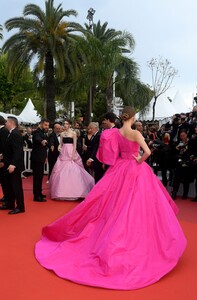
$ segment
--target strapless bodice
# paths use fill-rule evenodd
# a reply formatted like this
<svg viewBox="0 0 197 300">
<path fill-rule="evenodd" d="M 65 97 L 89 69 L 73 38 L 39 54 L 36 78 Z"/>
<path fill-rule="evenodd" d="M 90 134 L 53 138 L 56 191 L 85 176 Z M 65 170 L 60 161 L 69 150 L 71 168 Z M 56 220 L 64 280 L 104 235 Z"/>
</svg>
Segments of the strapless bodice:
<svg viewBox="0 0 197 300">
<path fill-rule="evenodd" d="M 73 144 L 73 138 L 69 137 L 63 137 L 63 144 Z"/>
</svg>

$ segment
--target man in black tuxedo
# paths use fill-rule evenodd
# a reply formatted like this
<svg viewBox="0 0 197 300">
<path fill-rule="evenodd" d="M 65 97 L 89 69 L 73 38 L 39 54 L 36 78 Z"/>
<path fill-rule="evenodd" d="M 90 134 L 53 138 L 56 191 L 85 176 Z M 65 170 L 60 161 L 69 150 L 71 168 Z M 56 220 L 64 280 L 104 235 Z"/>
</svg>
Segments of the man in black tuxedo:
<svg viewBox="0 0 197 300">
<path fill-rule="evenodd" d="M 1 202 L 5 202 L 5 192 L 6 194 L 5 185 L 5 170 L 3 160 L 3 151 L 9 132 L 5 126 L 6 121 L 1 115 L 0 117 L 0 182 L 2 187 L 3 195 L 2 199 L 0 199 Z"/>
<path fill-rule="evenodd" d="M 54 166 L 56 162 L 59 155 L 58 147 L 60 143 L 60 135 L 62 128 L 61 124 L 59 122 L 55 122 L 53 126 L 53 131 L 50 135 L 48 141 L 48 145 L 49 149 L 48 154 L 49 172 L 49 174 L 48 178 L 50 178 L 51 173 Z"/>
<path fill-rule="evenodd" d="M 21 173 L 24 169 L 24 160 L 23 143 L 23 139 L 21 134 L 17 127 L 18 127 L 18 120 L 14 117 L 8 117 L 6 124 L 6 128 L 8 129 L 9 133 L 8 137 L 7 137 L 3 151 L 3 160 L 5 171 L 5 178 L 6 196 L 6 200 L 0 209 L 11 209 L 10 214 L 16 214 L 21 213 L 25 211 L 24 202 L 24 196 L 23 192 L 22 183 Z"/>
<path fill-rule="evenodd" d="M 117 117 L 116 116 L 113 112 L 107 112 L 103 117 L 102 126 L 103 124 L 104 129 L 108 129 L 115 128 L 116 126 L 115 122 L 116 122 Z"/>
<path fill-rule="evenodd" d="M 92 122 L 91 122 L 88 127 L 89 132 L 92 133 L 91 145 L 90 146 L 91 154 L 89 158 L 86 163 L 88 167 L 93 167 L 94 171 L 95 182 L 97 182 L 101 179 L 104 174 L 103 164 L 96 158 L 96 154 L 99 147 L 100 138 L 101 134 L 99 131 L 98 123 Z"/>
<path fill-rule="evenodd" d="M 47 134 L 49 127 L 49 121 L 46 119 L 42 119 L 40 123 L 38 128 L 33 133 L 33 145 L 31 157 L 33 172 L 33 187 L 34 201 L 41 202 L 46 202 L 45 198 L 46 196 L 42 194 L 42 183 L 44 171 L 44 166 L 47 156 L 48 138 Z"/>
</svg>

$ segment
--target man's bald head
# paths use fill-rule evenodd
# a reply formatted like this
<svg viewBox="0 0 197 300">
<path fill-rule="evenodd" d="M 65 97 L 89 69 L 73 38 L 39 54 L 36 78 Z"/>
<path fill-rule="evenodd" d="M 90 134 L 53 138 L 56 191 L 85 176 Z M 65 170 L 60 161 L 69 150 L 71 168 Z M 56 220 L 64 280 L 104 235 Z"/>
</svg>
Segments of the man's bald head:
<svg viewBox="0 0 197 300">
<path fill-rule="evenodd" d="M 136 130 L 137 130 L 142 133 L 143 131 L 143 126 L 141 122 L 140 121 L 136 121 L 135 124 Z"/>
</svg>

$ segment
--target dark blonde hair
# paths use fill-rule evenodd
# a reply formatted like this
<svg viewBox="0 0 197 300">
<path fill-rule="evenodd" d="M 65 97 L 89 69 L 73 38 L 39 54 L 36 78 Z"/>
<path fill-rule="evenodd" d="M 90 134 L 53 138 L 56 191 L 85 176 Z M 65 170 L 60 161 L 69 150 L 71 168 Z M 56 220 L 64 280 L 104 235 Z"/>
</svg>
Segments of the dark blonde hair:
<svg viewBox="0 0 197 300">
<path fill-rule="evenodd" d="M 126 106 L 126 108 L 125 106 L 120 117 L 123 121 L 126 121 L 132 118 L 133 116 L 134 118 L 135 112 L 134 108 L 130 106 Z"/>
</svg>

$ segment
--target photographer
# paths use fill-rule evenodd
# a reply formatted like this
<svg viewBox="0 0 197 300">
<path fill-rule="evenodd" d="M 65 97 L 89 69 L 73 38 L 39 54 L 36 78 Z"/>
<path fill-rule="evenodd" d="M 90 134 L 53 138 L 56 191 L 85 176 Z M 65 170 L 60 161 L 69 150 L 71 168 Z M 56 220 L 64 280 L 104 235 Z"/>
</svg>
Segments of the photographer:
<svg viewBox="0 0 197 300">
<path fill-rule="evenodd" d="M 190 114 L 190 121 L 189 121 L 192 133 L 192 134 L 196 134 L 195 129 L 195 128 L 197 124 L 197 105 L 193 107 L 193 110 Z"/>
<path fill-rule="evenodd" d="M 31 127 L 27 127 L 26 133 L 24 134 L 23 139 L 25 143 L 25 145 L 28 149 L 32 149 L 33 145 L 33 142 L 32 137 L 33 139 L 32 133 L 32 129 Z"/>
<path fill-rule="evenodd" d="M 180 114 L 176 114 L 172 117 L 171 132 L 171 140 L 176 143 L 178 140 L 178 130 L 180 123 Z"/>
<path fill-rule="evenodd" d="M 172 152 L 170 142 L 170 134 L 167 132 L 163 132 L 162 136 L 162 140 L 156 139 L 158 140 L 153 141 L 151 145 L 150 146 L 152 154 L 152 166 L 154 170 L 154 171 L 156 174 L 159 168 L 161 171 L 162 178 L 162 182 L 164 186 L 167 186 L 167 173 L 168 169 L 171 173 L 172 165 Z"/>
<path fill-rule="evenodd" d="M 186 114 L 181 114 L 180 117 L 180 124 L 178 128 L 178 141 L 181 141 L 180 135 L 183 130 L 186 132 L 187 132 L 188 139 L 189 138 L 190 138 L 192 134 L 191 130 L 191 126 L 190 125 L 187 121 L 187 117 Z"/>
<path fill-rule="evenodd" d="M 197 124 L 194 129 L 194 133 L 195 132 L 192 136 L 191 140 L 191 144 L 192 154 L 191 159 L 193 167 L 193 170 L 195 178 L 195 184 L 196 196 L 190 201 L 195 202 L 197 202 Z"/>
<path fill-rule="evenodd" d="M 171 193 L 172 199 L 176 200 L 176 196 L 181 182 L 183 182 L 183 192 L 182 199 L 187 199 L 189 190 L 190 182 L 194 181 L 194 175 L 191 161 L 190 156 L 192 155 L 192 151 L 190 142 L 188 137 L 188 133 L 184 130 L 183 129 L 180 133 L 180 141 L 176 146 L 177 155 L 177 159 L 175 171 L 173 181 L 173 190 Z"/>
</svg>

